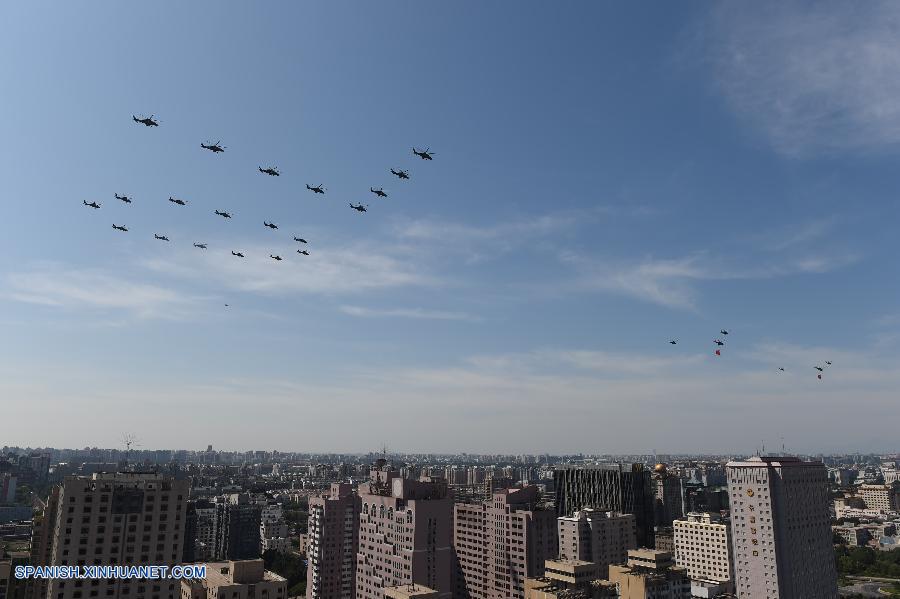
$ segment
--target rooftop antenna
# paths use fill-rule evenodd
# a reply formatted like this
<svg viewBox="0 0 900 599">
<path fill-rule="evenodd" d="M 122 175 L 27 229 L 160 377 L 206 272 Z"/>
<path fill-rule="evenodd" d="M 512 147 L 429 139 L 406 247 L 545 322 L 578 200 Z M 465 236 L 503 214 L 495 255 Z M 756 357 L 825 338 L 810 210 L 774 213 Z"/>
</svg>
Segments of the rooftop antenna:
<svg viewBox="0 0 900 599">
<path fill-rule="evenodd" d="M 124 464 L 125 469 L 127 470 L 129 461 L 130 454 L 132 446 L 139 446 L 140 444 L 135 434 L 125 432 L 127 433 L 123 433 L 122 442 L 126 449 Z"/>
</svg>

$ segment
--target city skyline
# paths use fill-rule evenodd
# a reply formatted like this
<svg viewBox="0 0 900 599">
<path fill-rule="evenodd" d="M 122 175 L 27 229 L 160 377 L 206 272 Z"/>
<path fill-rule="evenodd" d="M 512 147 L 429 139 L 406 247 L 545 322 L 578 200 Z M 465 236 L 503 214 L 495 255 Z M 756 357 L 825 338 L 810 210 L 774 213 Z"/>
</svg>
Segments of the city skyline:
<svg viewBox="0 0 900 599">
<path fill-rule="evenodd" d="M 167 7 L 8 5 L 0 44 L 6 118 L 0 124 L 0 234 L 5 246 L 0 258 L 0 397 L 6 446 L 119 446 L 120 431 L 133 431 L 148 446 L 364 453 L 385 443 L 408 452 L 753 454 L 762 444 L 803 454 L 889 451 L 895 442 L 896 390 L 900 385 L 900 287 L 895 274 L 898 175 L 892 165 L 900 140 L 900 114 L 893 101 L 900 59 L 889 23 L 900 17 L 895 4 L 769 3 L 759 12 L 737 5 L 453 4 L 324 5 L 273 3 L 261 10 L 230 3 L 199 3 Z M 862 414 L 878 414 L 861 435 L 845 431 Z M 309 256 L 297 256 L 291 235 L 308 239 Z M 160 127 L 141 127 L 131 117 L 154 114 Z M 417 159 L 411 147 L 433 149 L 434 161 Z M 199 145 L 220 140 L 226 151 L 215 155 Z M 389 168 L 410 169 L 410 181 L 393 178 Z M 721 329 L 729 330 L 721 356 L 714 355 Z M 367 213 L 351 212 L 346 203 L 368 203 Z M 819 381 L 812 367 L 833 361 Z M 277 165 L 280 178 L 255 171 Z M 324 196 L 304 188 L 323 184 Z"/>
</svg>

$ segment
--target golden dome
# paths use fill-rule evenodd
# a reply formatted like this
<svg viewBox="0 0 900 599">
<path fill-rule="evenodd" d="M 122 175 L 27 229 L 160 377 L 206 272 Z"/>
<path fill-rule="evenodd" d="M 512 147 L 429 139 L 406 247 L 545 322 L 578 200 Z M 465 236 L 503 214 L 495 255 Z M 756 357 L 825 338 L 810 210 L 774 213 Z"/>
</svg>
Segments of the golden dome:
<svg viewBox="0 0 900 599">
<path fill-rule="evenodd" d="M 653 471 L 660 474 L 665 473 L 666 469 L 666 468 L 665 464 L 660 463 L 656 464 Z"/>
</svg>

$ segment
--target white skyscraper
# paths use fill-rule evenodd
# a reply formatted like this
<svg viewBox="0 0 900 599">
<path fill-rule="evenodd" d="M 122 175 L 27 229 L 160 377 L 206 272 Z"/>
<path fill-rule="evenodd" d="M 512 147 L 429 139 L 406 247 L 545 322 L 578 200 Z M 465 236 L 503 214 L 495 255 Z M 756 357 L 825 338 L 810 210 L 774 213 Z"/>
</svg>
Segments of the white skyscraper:
<svg viewBox="0 0 900 599">
<path fill-rule="evenodd" d="M 746 461 L 727 463 L 727 472 L 732 518 L 732 536 L 736 586 L 739 597 L 749 599 L 834 599 L 838 597 L 829 514 L 829 500 L 827 471 L 822 463 L 801 461 L 794 457 L 753 457 Z"/>
</svg>

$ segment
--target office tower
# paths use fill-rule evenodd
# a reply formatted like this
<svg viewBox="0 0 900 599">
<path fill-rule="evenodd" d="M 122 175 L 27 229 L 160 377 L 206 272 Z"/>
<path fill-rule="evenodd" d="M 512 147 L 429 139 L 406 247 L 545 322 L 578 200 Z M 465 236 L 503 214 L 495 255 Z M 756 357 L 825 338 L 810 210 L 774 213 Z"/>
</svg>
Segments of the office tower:
<svg viewBox="0 0 900 599">
<path fill-rule="evenodd" d="M 221 516 L 225 514 L 223 509 L 221 515 L 216 503 L 203 499 L 189 502 L 188 513 L 190 518 L 187 526 L 192 528 L 191 535 L 187 537 L 185 543 L 189 546 L 188 551 L 193 559 L 184 561 L 208 562 L 222 559 L 223 557 L 219 532 Z"/>
<path fill-rule="evenodd" d="M 180 563 L 183 551 L 186 505 L 191 481 L 185 479 L 179 480 L 156 473 L 121 472 L 117 473 L 96 473 L 89 477 L 71 476 L 65 478 L 59 491 L 55 522 L 49 537 L 52 541 L 48 566 L 93 565 L 161 565 L 170 566 Z M 134 599 L 175 599 L 180 592 L 176 582 L 168 580 L 115 579 L 82 580 L 50 579 L 47 589 L 46 599 L 76 599 L 82 597 L 110 597 Z"/>
<path fill-rule="evenodd" d="M 261 506 L 251 502 L 249 494 L 239 493 L 216 499 L 218 535 L 216 558 L 230 560 L 246 560 L 258 558 L 260 554 L 260 534 Z"/>
<path fill-rule="evenodd" d="M 885 511 L 900 511 L 900 483 L 892 483 L 890 484 L 863 484 L 858 487 L 858 494 L 864 502 L 867 509 Z"/>
<path fill-rule="evenodd" d="M 691 582 L 685 570 L 675 566 L 670 553 L 649 549 L 629 550 L 627 565 L 610 565 L 609 580 L 617 585 L 620 599 L 691 599 Z"/>
<path fill-rule="evenodd" d="M 729 582 L 733 580 L 733 563 L 731 557 L 731 537 L 729 525 L 716 513 L 690 513 L 685 520 L 675 520 L 674 525 L 675 557 L 676 565 L 686 568 L 691 579 L 718 582 Z"/>
<path fill-rule="evenodd" d="M 291 551 L 291 545 L 288 533 L 288 527 L 283 515 L 283 509 L 281 504 L 270 504 L 262 507 L 261 513 L 260 534 L 260 552 L 273 551 L 285 553 Z"/>
<path fill-rule="evenodd" d="M 522 488 L 502 490 L 494 493 L 491 500 L 478 503 L 457 503 L 454 507 L 454 545 L 458 562 L 457 597 L 468 599 L 489 599 L 524 598 L 525 578 L 542 576 L 545 560 L 558 556 L 558 542 L 555 511 L 538 507 L 540 496 L 536 485 Z"/>
<path fill-rule="evenodd" d="M 51 563 L 54 533 L 56 524 L 60 489 L 60 485 L 55 485 L 50 490 L 47 501 L 42 511 L 34 516 L 32 522 L 31 547 L 30 564 L 36 566 L 45 566 Z M 31 599 L 44 599 L 47 595 L 48 579 L 31 578 L 27 582 L 28 589 L 27 596 Z"/>
<path fill-rule="evenodd" d="M 586 508 L 596 508 L 600 510 L 634 514 L 635 518 L 638 546 L 653 547 L 653 530 L 655 518 L 655 497 L 650 484 L 650 473 L 640 464 L 633 464 L 629 467 L 621 464 L 578 467 L 565 467 L 554 471 L 554 480 L 556 491 L 557 516 L 568 516 L 579 510 Z"/>
<path fill-rule="evenodd" d="M 573 516 L 558 518 L 559 557 L 564 560 L 576 560 L 594 563 L 601 578 L 606 578 L 609 565 L 625 563 L 628 550 L 637 548 L 636 526 L 634 514 L 620 514 L 593 509 L 578 510 Z"/>
<path fill-rule="evenodd" d="M 758 599 L 835 599 L 838 595 L 830 525 L 828 479 L 824 465 L 819 462 L 804 462 L 795 457 L 756 457 L 726 464 L 730 496 L 732 544 L 736 587 L 739 597 Z"/>
<path fill-rule="evenodd" d="M 308 558 L 307 599 L 353 599 L 355 595 L 359 524 L 361 505 L 359 497 L 348 483 L 332 483 L 329 494 L 310 498 L 306 552 Z"/>
<path fill-rule="evenodd" d="M 651 483 L 655 497 L 655 525 L 661 527 L 671 527 L 673 521 L 683 516 L 682 482 L 679 475 L 668 472 L 664 464 L 657 464 L 651 478 Z"/>
<path fill-rule="evenodd" d="M 546 560 L 543 576 L 538 578 L 527 578 L 525 585 L 525 599 L 618 599 L 619 595 L 615 584 L 603 579 L 598 566 L 590 562 L 575 560 L 560 560 Z"/>
<path fill-rule="evenodd" d="M 445 480 L 424 477 L 418 481 L 400 478 L 398 471 L 383 466 L 371 472 L 369 482 L 360 484 L 359 493 L 362 509 L 360 517 L 356 575 L 356 599 L 382 599 L 384 587 L 394 587 L 410 584 L 418 584 L 438 592 L 439 599 L 449 599 L 453 592 L 453 571 L 454 559 L 452 542 L 453 501 Z"/>
<path fill-rule="evenodd" d="M 287 599 L 287 579 L 273 572 L 265 570 L 262 558 L 251 560 L 232 561 L 207 564 L 206 575 L 204 579 L 186 579 L 181 581 L 181 599 Z"/>
</svg>

